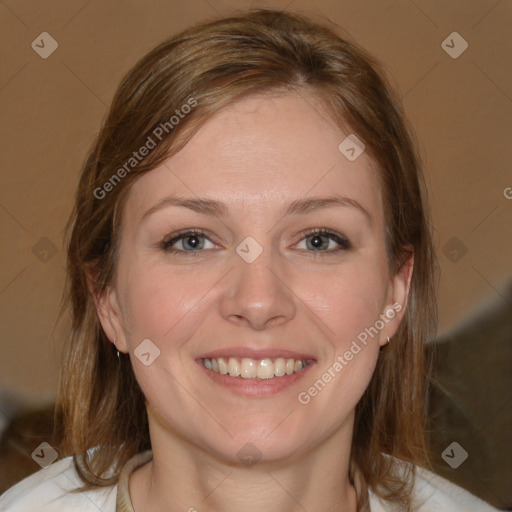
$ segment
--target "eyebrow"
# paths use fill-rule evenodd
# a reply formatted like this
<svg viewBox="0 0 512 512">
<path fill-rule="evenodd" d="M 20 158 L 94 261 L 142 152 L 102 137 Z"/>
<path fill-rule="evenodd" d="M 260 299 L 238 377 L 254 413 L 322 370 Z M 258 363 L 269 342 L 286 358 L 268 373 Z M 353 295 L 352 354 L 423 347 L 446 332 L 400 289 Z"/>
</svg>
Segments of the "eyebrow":
<svg viewBox="0 0 512 512">
<path fill-rule="evenodd" d="M 371 224 L 372 218 L 368 212 L 357 200 L 350 198 L 337 195 L 331 195 L 329 196 L 315 196 L 298 199 L 290 203 L 282 215 L 282 217 L 289 215 L 299 215 L 326 208 L 338 206 L 354 208 L 364 215 Z M 215 200 L 204 198 L 184 198 L 173 196 L 169 196 L 164 198 L 144 213 L 141 220 L 164 208 L 171 206 L 183 207 L 194 211 L 201 214 L 210 215 L 217 217 L 223 217 L 228 216 L 230 212 L 229 208 L 225 203 Z"/>
</svg>

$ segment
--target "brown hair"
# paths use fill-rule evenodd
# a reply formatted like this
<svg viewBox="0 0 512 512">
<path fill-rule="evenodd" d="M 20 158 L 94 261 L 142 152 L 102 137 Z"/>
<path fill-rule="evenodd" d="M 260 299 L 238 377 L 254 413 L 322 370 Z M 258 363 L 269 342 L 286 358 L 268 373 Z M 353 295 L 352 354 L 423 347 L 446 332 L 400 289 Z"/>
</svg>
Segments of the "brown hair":
<svg viewBox="0 0 512 512">
<path fill-rule="evenodd" d="M 68 253 L 69 302 L 72 309 L 72 332 L 65 351 L 56 416 L 63 453 L 73 455 L 76 467 L 87 488 L 115 484 L 121 466 L 133 455 L 150 447 L 145 400 L 126 354 L 118 361 L 115 351 L 101 328 L 94 305 L 93 294 L 100 295 L 114 279 L 121 207 L 132 182 L 180 150 L 204 122 L 224 107 L 250 95 L 284 90 L 315 93 L 332 117 L 346 134 L 355 132 L 378 167 L 384 204 L 388 262 L 395 273 L 414 250 L 414 267 L 406 314 L 392 343 L 382 349 L 372 380 L 357 406 L 349 473 L 358 495 L 358 510 L 368 510 L 368 487 L 379 496 L 411 511 L 411 483 L 415 465 L 406 465 L 406 474 L 397 475 L 395 458 L 423 465 L 427 462 L 424 434 L 424 341 L 434 333 L 436 319 L 433 251 L 426 208 L 425 190 L 418 154 L 398 98 L 386 81 L 378 63 L 356 44 L 346 41 L 324 26 L 286 12 L 260 10 L 198 25 L 166 41 L 144 56 L 122 80 L 103 126 L 87 158 L 76 195 Z M 122 166 L 167 122 L 163 138 L 145 157 L 119 172 Z M 168 121 L 185 105 L 196 105 L 176 123 Z M 94 278 L 95 291 L 88 288 L 88 275 Z"/>
</svg>

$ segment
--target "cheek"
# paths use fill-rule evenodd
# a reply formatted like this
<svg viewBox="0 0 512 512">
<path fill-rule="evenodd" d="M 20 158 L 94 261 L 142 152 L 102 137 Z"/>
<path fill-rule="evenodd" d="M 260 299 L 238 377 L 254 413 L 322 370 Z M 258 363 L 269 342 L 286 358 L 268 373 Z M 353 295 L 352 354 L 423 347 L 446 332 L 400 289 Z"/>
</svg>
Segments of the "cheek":
<svg viewBox="0 0 512 512">
<path fill-rule="evenodd" d="M 364 330 L 374 325 L 383 309 L 386 290 L 385 286 L 386 280 L 376 264 L 372 267 L 354 265 L 346 268 L 324 283 L 321 288 L 317 286 L 312 294 L 315 298 L 312 307 L 321 316 L 329 331 L 329 338 L 333 340 L 337 347 L 342 348 Z"/>
<path fill-rule="evenodd" d="M 298 398 L 301 404 L 308 403 L 309 411 L 315 416 L 324 415 L 326 425 L 334 427 L 356 406 L 372 378 L 379 354 L 378 333 L 373 329 L 381 314 L 385 298 L 386 286 L 385 274 L 379 264 L 371 265 L 353 265 L 336 274 L 336 279 L 331 278 L 327 287 L 316 286 L 314 292 L 316 296 L 315 302 L 310 306 L 328 328 L 324 330 L 331 347 L 330 353 L 319 367 L 314 379 L 305 386 Z"/>
<path fill-rule="evenodd" d="M 123 315 L 130 345 L 134 346 L 143 339 L 147 338 L 160 341 L 171 335 L 172 331 L 179 329 L 178 325 L 184 317 L 196 307 L 199 299 L 207 293 L 207 286 L 198 279 L 184 279 L 163 266 L 148 267 L 131 270 L 129 278 L 125 280 L 126 287 L 123 291 L 124 302 Z"/>
</svg>

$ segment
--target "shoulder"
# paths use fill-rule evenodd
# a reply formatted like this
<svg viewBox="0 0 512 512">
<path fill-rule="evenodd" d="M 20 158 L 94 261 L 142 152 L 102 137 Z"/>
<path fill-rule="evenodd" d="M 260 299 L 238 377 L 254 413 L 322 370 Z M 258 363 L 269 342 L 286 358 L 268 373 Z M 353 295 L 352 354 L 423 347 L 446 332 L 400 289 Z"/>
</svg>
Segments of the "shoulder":
<svg viewBox="0 0 512 512">
<path fill-rule="evenodd" d="M 420 467 L 416 467 L 416 475 L 414 487 L 414 495 L 419 506 L 418 512 L 441 511 L 452 512 L 491 512 L 499 510 L 464 489 L 434 473 Z"/>
<path fill-rule="evenodd" d="M 436 474 L 416 465 L 415 470 L 415 476 L 413 488 L 413 509 L 417 512 L 495 512 L 499 510 L 464 489 Z M 392 505 L 383 501 L 370 491 L 370 496 L 371 512 L 390 512 L 394 510 Z"/>
<path fill-rule="evenodd" d="M 0 511 L 5 512 L 26 512 L 36 510 L 43 512 L 69 512 L 78 510 L 86 512 L 93 511 L 111 512 L 115 510 L 116 486 L 105 487 L 86 492 L 74 493 L 68 492 L 83 485 L 75 469 L 72 457 L 67 457 L 33 474 L 16 484 L 0 496 Z"/>
</svg>

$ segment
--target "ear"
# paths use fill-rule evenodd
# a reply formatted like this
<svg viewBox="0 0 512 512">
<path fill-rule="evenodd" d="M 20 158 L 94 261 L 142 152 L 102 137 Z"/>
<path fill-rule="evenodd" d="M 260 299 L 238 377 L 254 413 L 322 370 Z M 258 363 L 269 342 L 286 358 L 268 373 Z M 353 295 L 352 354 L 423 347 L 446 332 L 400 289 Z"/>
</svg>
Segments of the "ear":
<svg viewBox="0 0 512 512">
<path fill-rule="evenodd" d="M 412 247 L 407 247 L 404 253 L 404 259 L 396 275 L 391 276 L 388 291 L 388 299 L 380 318 L 385 322 L 385 326 L 382 330 L 380 336 L 379 345 L 382 346 L 387 343 L 387 337 L 391 338 L 395 335 L 404 316 L 407 308 L 409 292 L 412 278 L 414 265 L 414 253 Z"/>
<path fill-rule="evenodd" d="M 119 302 L 116 287 L 109 285 L 104 291 L 100 292 L 97 289 L 95 276 L 88 272 L 87 275 L 88 287 L 94 302 L 95 307 L 99 320 L 106 335 L 109 340 L 114 343 L 119 351 L 124 353 L 128 352 L 128 348 L 125 333 L 122 311 Z"/>
</svg>

